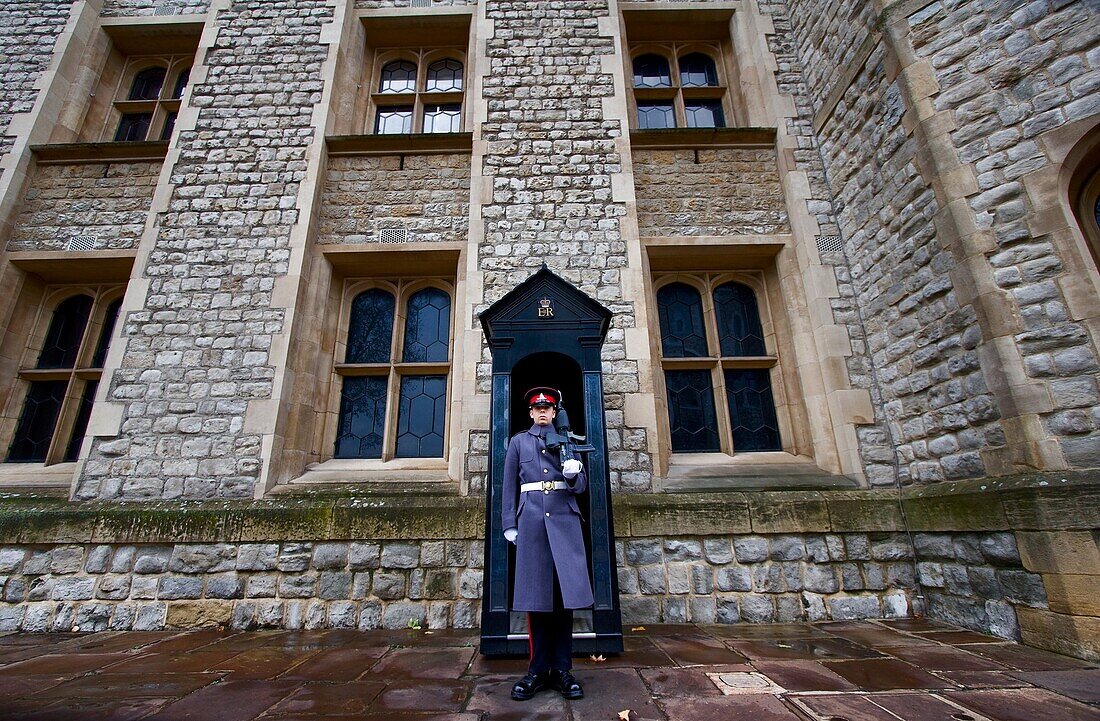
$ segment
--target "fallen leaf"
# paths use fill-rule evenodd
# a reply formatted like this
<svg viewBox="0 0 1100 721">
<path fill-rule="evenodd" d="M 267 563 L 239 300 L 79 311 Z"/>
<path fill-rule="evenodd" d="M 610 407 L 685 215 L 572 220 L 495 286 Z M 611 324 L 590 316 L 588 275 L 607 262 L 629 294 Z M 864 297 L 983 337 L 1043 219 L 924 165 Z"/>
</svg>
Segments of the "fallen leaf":
<svg viewBox="0 0 1100 721">
<path fill-rule="evenodd" d="M 590 662 L 604 662 L 607 660 L 602 654 L 598 656 L 593 654 L 589 659 Z"/>
<path fill-rule="evenodd" d="M 627 709 L 618 712 L 618 717 L 620 721 L 630 721 L 631 710 Z"/>
<path fill-rule="evenodd" d="M 636 627 L 632 627 L 631 630 L 633 632 L 645 631 L 647 629 L 643 626 L 638 626 Z"/>
</svg>

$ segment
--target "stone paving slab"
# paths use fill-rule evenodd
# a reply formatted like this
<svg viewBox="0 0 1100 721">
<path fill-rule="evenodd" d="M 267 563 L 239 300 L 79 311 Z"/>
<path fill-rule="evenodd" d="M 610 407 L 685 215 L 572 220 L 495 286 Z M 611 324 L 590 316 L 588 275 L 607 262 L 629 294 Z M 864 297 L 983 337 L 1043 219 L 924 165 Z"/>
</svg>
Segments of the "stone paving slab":
<svg viewBox="0 0 1100 721">
<path fill-rule="evenodd" d="M 238 633 L 212 629 L 189 632 L 0 635 L 0 719 L 7 721 L 308 721 L 355 719 L 359 721 L 618 721 L 621 710 L 633 721 L 986 721 L 1100 721 L 1100 666 L 920 619 L 849 623 L 712 626 L 687 624 L 624 628 L 627 652 L 601 660 L 577 657 L 574 672 L 588 692 L 584 699 L 569 702 L 549 690 L 524 703 L 509 699 L 511 684 L 525 669 L 525 659 L 486 658 L 477 653 L 477 631 L 281 631 Z"/>
</svg>

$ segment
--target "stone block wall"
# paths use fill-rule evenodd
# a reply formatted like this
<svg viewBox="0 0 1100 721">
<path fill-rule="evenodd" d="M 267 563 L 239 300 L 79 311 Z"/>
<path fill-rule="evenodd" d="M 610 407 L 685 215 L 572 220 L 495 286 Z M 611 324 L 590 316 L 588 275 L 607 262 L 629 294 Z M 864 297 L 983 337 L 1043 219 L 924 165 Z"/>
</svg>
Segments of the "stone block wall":
<svg viewBox="0 0 1100 721">
<path fill-rule="evenodd" d="M 765 623 L 903 617 L 921 610 L 914 598 L 916 588 L 912 549 L 903 533 L 849 533 L 837 534 L 732 535 L 635 538 L 617 541 L 618 581 L 624 623 L 664 622 L 669 623 Z"/>
<path fill-rule="evenodd" d="M 136 247 L 144 228 L 162 164 L 158 162 L 103 163 L 42 165 L 36 169 L 15 221 L 15 226 L 7 245 L 9 251 L 64 250 L 67 242 L 75 235 L 94 236 L 96 249 L 126 249 Z"/>
<path fill-rule="evenodd" d="M 476 627 L 480 616 L 482 542 L 456 540 L 450 541 L 280 542 L 263 543 L 93 544 L 0 547 L 0 630 L 47 631 L 143 630 L 221 625 L 237 629 L 278 628 L 404 628 L 412 618 L 429 628 Z"/>
<path fill-rule="evenodd" d="M 14 139 L 8 130 L 14 116 L 30 112 L 36 102 L 39 90 L 37 83 L 43 73 L 49 66 L 57 39 L 65 27 L 73 4 L 73 0 L 11 0 L 0 4 L 0 164 L 13 147 Z"/>
<path fill-rule="evenodd" d="M 355 5 L 357 9 L 382 9 L 408 7 L 410 6 L 410 0 L 357 0 Z M 476 5 L 478 0 L 430 0 L 430 5 L 439 7 Z"/>
<path fill-rule="evenodd" d="M 194 128 L 178 128 L 178 157 L 171 171 L 171 194 L 142 273 L 148 288 L 139 310 L 128 313 L 121 324 L 124 343 L 120 367 L 107 377 L 107 399 L 121 407 L 119 437 L 95 437 L 73 495 L 83 499 L 252 497 L 263 463 L 260 434 L 245 427 L 249 401 L 271 398 L 276 371 L 268 358 L 275 337 L 286 330 L 286 310 L 272 299 L 276 280 L 289 272 L 291 230 L 299 221 L 299 188 L 306 176 L 307 158 L 319 138 L 311 118 L 323 92 L 322 68 L 329 51 L 320 41 L 321 27 L 333 21 L 334 7 L 324 0 L 238 3 L 217 13 L 214 45 L 205 53 L 204 75 L 190 90 L 190 103 L 198 109 Z"/>
<path fill-rule="evenodd" d="M 168 15 L 199 14 L 207 12 L 209 8 L 210 0 L 104 0 L 101 15 L 105 17 L 138 16 L 150 16 L 156 14 Z"/>
<path fill-rule="evenodd" d="M 632 153 L 639 228 L 641 236 L 717 236 L 770 234 L 790 232 L 782 190 L 779 181 L 775 148 L 755 149 L 676 150 L 637 150 Z"/>
<path fill-rule="evenodd" d="M 318 244 L 377 242 L 377 231 L 382 228 L 406 227 L 409 241 L 420 242 L 448 241 L 465 243 L 469 230 L 470 156 L 465 154 L 333 157 L 329 160 L 323 193 L 317 240 Z"/>
</svg>

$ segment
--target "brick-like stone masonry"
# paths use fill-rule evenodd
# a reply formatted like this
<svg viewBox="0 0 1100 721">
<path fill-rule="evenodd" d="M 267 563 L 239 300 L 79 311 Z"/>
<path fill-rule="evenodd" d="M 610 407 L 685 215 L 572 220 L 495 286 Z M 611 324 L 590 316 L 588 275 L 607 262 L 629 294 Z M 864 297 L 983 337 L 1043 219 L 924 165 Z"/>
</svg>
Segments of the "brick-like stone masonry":
<svg viewBox="0 0 1100 721">
<path fill-rule="evenodd" d="M 409 242 L 466 241 L 469 230 L 470 159 L 467 154 L 337 157 L 329 159 L 317 238 L 318 244 L 378 242 L 378 230 L 395 227 L 407 228 Z"/>
<path fill-rule="evenodd" d="M 275 371 L 267 357 L 274 337 L 285 330 L 285 310 L 271 303 L 275 279 L 288 273 L 290 231 L 299 220 L 299 186 L 305 175 L 309 148 L 318 141 L 311 117 L 322 92 L 321 68 L 329 50 L 318 42 L 321 26 L 332 21 L 334 8 L 323 0 L 281 0 L 259 4 L 237 4 L 218 13 L 216 39 L 206 58 L 207 77 L 191 89 L 191 103 L 199 109 L 196 128 L 179 131 L 179 158 L 171 173 L 172 192 L 143 272 L 150 284 L 141 311 L 128 313 L 123 325 L 124 350 L 120 368 L 109 377 L 108 400 L 125 406 L 119 437 L 94 439 L 74 496 L 111 499 L 251 497 L 262 465 L 260 435 L 244 430 L 249 400 L 270 398 Z"/>
<path fill-rule="evenodd" d="M 127 249 L 136 247 L 143 231 L 162 164 L 158 162 L 121 162 L 66 165 L 42 165 L 36 169 L 15 222 L 15 226 L 7 246 L 8 251 L 31 250 L 64 250 L 68 241 L 75 235 L 95 237 L 95 249 Z"/>
<path fill-rule="evenodd" d="M 640 235 L 658 237 L 752 235 L 790 232 L 774 148 L 764 149 L 670 150 L 664 151 L 637 150 L 632 153 L 639 228 Z"/>
<path fill-rule="evenodd" d="M 1027 2 L 962 2 L 954 1 L 935 2 L 908 18 L 914 50 L 933 66 L 940 91 L 932 97 L 936 110 L 950 112 L 957 126 L 949 135 L 961 161 L 973 167 L 979 190 L 967 198 L 978 229 L 992 233 L 997 248 L 988 255 L 989 271 L 1021 321 L 1015 339 L 1028 376 L 1048 386 L 1053 408 L 1041 415 L 1047 432 L 1059 441 L 1069 467 L 1100 466 L 1100 410 L 1096 393 L 1097 343 L 1084 324 L 1071 319 L 1058 279 L 1084 270 L 1067 266 L 1048 236 L 1034 236 L 1028 224 L 1040 210 L 1026 194 L 1020 177 L 1051 164 L 1039 136 L 1066 124 L 1100 114 L 1100 8 L 1095 3 L 1054 0 Z"/>
<path fill-rule="evenodd" d="M 13 146 L 14 138 L 8 131 L 14 115 L 30 112 L 36 102 L 39 90 L 37 84 L 42 74 L 49 66 L 57 39 L 68 21 L 73 0 L 5 0 L 0 6 L 0 164 L 4 161 Z"/>
<path fill-rule="evenodd" d="M 615 313 L 603 349 L 603 381 L 609 449 L 617 454 L 610 464 L 611 489 L 649 489 L 653 475 L 645 429 L 626 427 L 623 410 L 625 394 L 639 391 L 638 362 L 626 357 L 624 328 L 636 326 L 634 303 L 623 296 L 620 273 L 628 259 L 620 225 L 626 206 L 612 201 L 611 175 L 622 171 L 614 140 L 625 131 L 618 120 L 604 119 L 603 99 L 614 94 L 614 79 L 602 70 L 602 58 L 615 55 L 614 39 L 600 34 L 599 17 L 609 15 L 608 3 L 571 0 L 552 2 L 488 0 L 484 9 L 495 30 L 485 44 L 490 66 L 483 85 L 488 117 L 481 130 L 488 147 L 481 172 L 491 180 L 491 199 L 483 205 L 484 241 L 478 250 L 478 266 L 483 275 L 484 298 L 475 310 L 480 313 L 544 264 Z M 471 431 L 466 470 L 472 491 L 484 490 L 486 474 L 487 428 Z M 490 355 L 486 346 L 477 369 L 478 393 L 489 393 L 491 381 Z"/>
<path fill-rule="evenodd" d="M 105 0 L 101 12 L 102 17 L 139 16 L 150 16 L 156 14 L 168 15 L 199 14 L 207 12 L 210 4 L 209 0 Z"/>
</svg>

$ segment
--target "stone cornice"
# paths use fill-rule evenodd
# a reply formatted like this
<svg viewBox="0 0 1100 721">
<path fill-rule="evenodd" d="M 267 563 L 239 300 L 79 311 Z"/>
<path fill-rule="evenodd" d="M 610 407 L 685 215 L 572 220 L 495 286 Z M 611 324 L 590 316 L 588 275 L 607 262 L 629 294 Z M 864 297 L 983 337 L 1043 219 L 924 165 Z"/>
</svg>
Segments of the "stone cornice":
<svg viewBox="0 0 1100 721">
<path fill-rule="evenodd" d="M 434 133 L 399 135 L 368 135 L 332 136 L 325 138 L 329 156 L 380 155 L 468 154 L 472 153 L 472 133 Z"/>
<path fill-rule="evenodd" d="M 32 146 L 31 149 L 38 164 L 77 164 L 123 162 L 164 162 L 170 141 L 160 141 L 106 142 L 54 144 Z"/>
<path fill-rule="evenodd" d="M 776 139 L 776 129 L 772 127 L 737 127 L 733 128 L 681 128 L 646 130 L 630 130 L 630 142 L 632 150 L 667 149 L 688 149 L 695 148 L 706 149 L 724 147 L 774 147 Z"/>
</svg>

